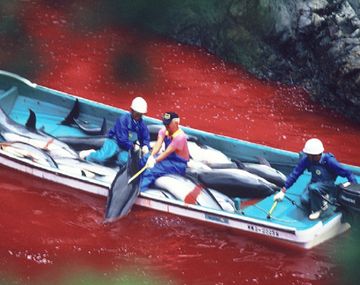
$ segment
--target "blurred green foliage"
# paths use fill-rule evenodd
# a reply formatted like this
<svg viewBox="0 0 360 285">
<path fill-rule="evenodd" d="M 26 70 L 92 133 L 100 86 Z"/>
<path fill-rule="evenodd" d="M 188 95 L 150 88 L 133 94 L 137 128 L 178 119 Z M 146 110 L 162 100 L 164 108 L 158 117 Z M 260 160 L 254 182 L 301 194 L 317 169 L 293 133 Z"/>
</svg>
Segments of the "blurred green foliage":
<svg viewBox="0 0 360 285">
<path fill-rule="evenodd" d="M 26 77 L 35 73 L 38 68 L 37 63 L 38 56 L 35 52 L 34 42 L 32 40 L 28 35 L 20 14 L 20 9 L 21 1 L 0 1 L 0 35 L 1 39 L 0 44 L 0 65 L 2 69 L 16 73 Z"/>
<path fill-rule="evenodd" d="M 360 276 L 359 266 L 360 262 L 360 217 L 357 216 L 351 220 L 351 228 L 349 234 L 343 242 L 339 245 L 337 249 L 336 262 L 340 268 L 340 276 L 337 277 L 341 280 L 341 284 L 346 285 L 358 284 Z"/>
<path fill-rule="evenodd" d="M 112 285 L 158 285 L 165 284 L 165 281 L 159 278 L 139 276 L 139 274 L 130 271 L 119 274 L 112 275 L 108 276 L 97 273 L 93 271 L 83 271 L 67 276 L 63 277 L 59 282 L 55 282 L 55 284 L 62 285 L 105 285 L 103 284 Z M 48 284 L 46 281 L 42 284 Z"/>
<path fill-rule="evenodd" d="M 86 269 L 76 269 L 76 271 L 72 270 L 65 271 L 58 276 L 49 276 L 48 273 L 41 274 L 35 277 L 29 277 L 23 278 L 19 276 L 15 277 L 11 277 L 8 275 L 4 276 L 0 274 L 0 285 L 16 285 L 27 284 L 46 285 L 50 284 L 59 285 L 135 285 L 158 285 L 167 284 L 165 277 L 159 277 L 152 274 L 141 272 L 141 274 L 136 272 L 138 270 L 126 270 L 120 273 L 101 273 L 96 270 Z M 177 284 L 174 279 L 172 284 Z"/>
<path fill-rule="evenodd" d="M 102 1 L 86 0 L 35 0 L 31 2 L 18 0 L 16 1 L 0 1 L 0 35 L 3 39 L 0 44 L 0 67 L 27 77 L 31 74 L 33 78 L 36 72 L 43 68 L 47 68 L 46 62 L 42 64 L 41 51 L 37 44 L 41 44 L 41 38 L 32 39 L 27 33 L 26 20 L 26 5 L 33 5 L 38 8 L 59 11 L 64 15 L 67 28 L 75 32 L 87 34 L 110 27 L 127 27 L 141 32 L 140 38 L 155 33 L 172 38 L 183 43 L 200 46 L 228 61 L 239 63 L 250 70 L 263 65 L 263 59 L 275 54 L 270 45 L 265 44 L 264 37 L 271 34 L 272 26 L 274 22 L 270 12 L 274 3 L 270 0 L 150 0 L 106 0 Z M 132 82 L 137 78 L 143 82 L 149 79 L 148 70 L 144 60 L 138 56 L 134 56 L 134 52 L 122 55 L 119 51 L 115 51 L 118 55 L 113 61 L 115 71 L 119 79 Z"/>
</svg>

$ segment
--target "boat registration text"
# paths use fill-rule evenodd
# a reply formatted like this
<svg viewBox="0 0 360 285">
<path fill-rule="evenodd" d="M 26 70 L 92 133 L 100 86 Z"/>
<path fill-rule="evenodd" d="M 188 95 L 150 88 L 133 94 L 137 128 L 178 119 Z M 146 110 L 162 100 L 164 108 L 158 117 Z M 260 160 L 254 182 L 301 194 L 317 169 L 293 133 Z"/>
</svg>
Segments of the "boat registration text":
<svg viewBox="0 0 360 285">
<path fill-rule="evenodd" d="M 279 232 L 273 229 L 268 228 L 255 225 L 249 224 L 247 224 L 247 229 L 250 231 L 265 235 L 271 236 L 278 237 L 280 236 Z"/>
</svg>

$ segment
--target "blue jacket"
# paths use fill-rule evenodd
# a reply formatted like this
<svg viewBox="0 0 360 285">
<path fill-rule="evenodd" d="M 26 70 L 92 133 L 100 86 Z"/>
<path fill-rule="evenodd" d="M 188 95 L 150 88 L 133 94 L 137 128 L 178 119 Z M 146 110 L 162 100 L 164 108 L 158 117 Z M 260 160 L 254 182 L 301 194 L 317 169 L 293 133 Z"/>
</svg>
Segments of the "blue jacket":
<svg viewBox="0 0 360 285">
<path fill-rule="evenodd" d="M 120 148 L 127 150 L 131 149 L 133 146 L 135 141 L 138 140 L 141 146 L 147 145 L 149 148 L 150 138 L 149 131 L 147 127 L 143 121 L 143 119 L 136 121 L 132 118 L 130 112 L 117 118 L 116 122 L 113 128 L 109 130 L 108 135 L 109 138 L 115 139 Z"/>
<path fill-rule="evenodd" d="M 312 174 L 311 179 L 311 183 L 320 182 L 333 182 L 333 184 L 338 176 L 346 177 L 349 182 L 356 183 L 356 179 L 352 172 L 343 167 L 336 159 L 331 153 L 323 153 L 318 163 L 312 163 L 306 155 L 301 158 L 298 164 L 287 178 L 285 184 L 285 188 L 288 188 L 292 186 L 301 174 L 307 169 Z"/>
</svg>

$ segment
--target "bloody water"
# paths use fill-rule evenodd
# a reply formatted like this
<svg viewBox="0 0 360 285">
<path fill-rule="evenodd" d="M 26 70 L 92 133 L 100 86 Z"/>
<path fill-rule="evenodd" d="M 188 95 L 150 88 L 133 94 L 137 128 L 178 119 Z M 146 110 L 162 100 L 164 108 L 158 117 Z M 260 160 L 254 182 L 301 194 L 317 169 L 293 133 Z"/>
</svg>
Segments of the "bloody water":
<svg viewBox="0 0 360 285">
<path fill-rule="evenodd" d="M 65 279 L 77 274 L 78 281 L 98 280 L 98 284 L 114 284 L 109 280 L 121 280 L 129 274 L 143 285 L 147 279 L 163 284 L 341 284 L 348 273 L 344 268 L 348 260 L 340 257 L 339 253 L 344 252 L 351 237 L 348 233 L 327 242 L 309 251 L 297 251 L 239 232 L 221 228 L 163 213 L 135 207 L 128 217 L 111 225 L 103 225 L 105 199 L 82 193 L 2 167 L 0 171 L 0 234 L 0 270 L 3 283 L 32 284 L 66 283 Z M 103 29 L 97 32 L 80 29 L 73 25 L 74 17 L 70 10 L 59 9 L 32 1 L 24 1 L 22 15 L 34 43 L 41 55 L 41 64 L 38 75 L 31 79 L 42 85 L 111 105 L 127 109 L 134 96 L 143 96 L 149 103 L 149 116 L 159 118 L 164 111 L 173 110 L 181 114 L 181 124 L 191 127 L 298 152 L 308 138 L 315 136 L 323 140 L 326 150 L 333 152 L 340 161 L 360 166 L 359 142 L 360 127 L 309 101 L 309 95 L 300 88 L 257 80 L 239 67 L 224 62 L 200 49 L 157 38 L 118 29 Z M 145 67 L 141 82 L 124 82 L 115 77 L 112 64 L 116 56 L 124 52 L 138 55 Z"/>
</svg>

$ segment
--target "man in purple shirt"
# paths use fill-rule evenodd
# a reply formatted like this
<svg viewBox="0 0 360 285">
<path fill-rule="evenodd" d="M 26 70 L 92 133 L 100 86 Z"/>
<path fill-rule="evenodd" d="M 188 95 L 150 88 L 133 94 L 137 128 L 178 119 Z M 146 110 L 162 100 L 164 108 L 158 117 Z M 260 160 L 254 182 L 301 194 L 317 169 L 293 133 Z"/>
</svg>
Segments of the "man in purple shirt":
<svg viewBox="0 0 360 285">
<path fill-rule="evenodd" d="M 187 137 L 183 130 L 179 127 L 180 121 L 179 114 L 172 112 L 166 112 L 163 116 L 163 121 L 164 127 L 159 130 L 157 140 L 150 155 L 145 156 L 143 160 L 146 161 L 147 168 L 143 174 L 140 184 L 140 190 L 144 191 L 158 178 L 167 174 L 172 174 L 185 175 L 185 171 L 190 157 L 187 141 Z M 163 144 L 165 144 L 165 150 L 159 154 L 160 151 Z"/>
<path fill-rule="evenodd" d="M 326 201 L 322 200 L 324 195 L 336 196 L 335 195 L 336 188 L 335 181 L 338 176 L 346 177 L 349 182 L 356 183 L 356 178 L 350 171 L 342 166 L 331 153 L 324 153 L 324 148 L 322 143 L 319 139 L 313 138 L 306 142 L 303 151 L 304 155 L 300 160 L 298 164 L 288 176 L 284 186 L 281 191 L 274 195 L 274 200 L 282 201 L 286 190 L 292 186 L 303 172 L 307 169 L 311 174 L 311 180 L 304 192 L 301 198 L 302 203 L 310 208 L 310 212 L 309 219 L 314 220 L 319 219 L 321 212 L 327 209 Z"/>
</svg>

